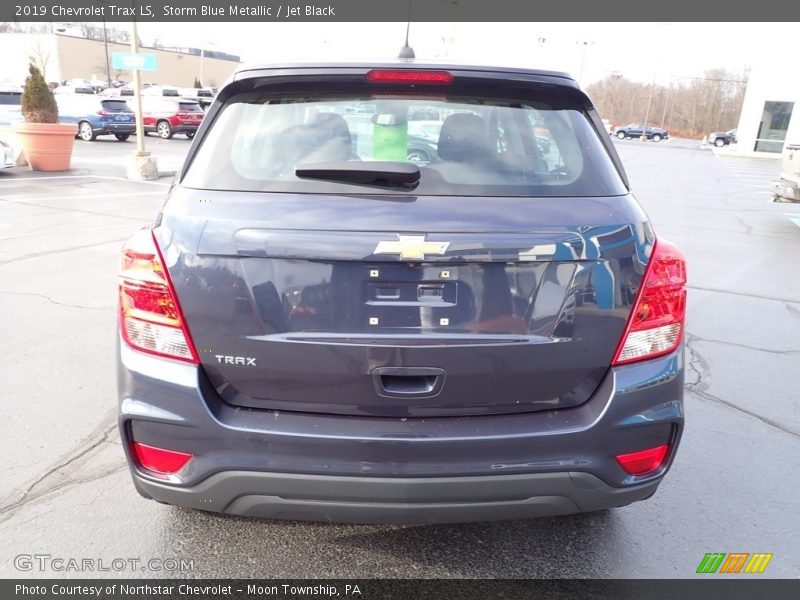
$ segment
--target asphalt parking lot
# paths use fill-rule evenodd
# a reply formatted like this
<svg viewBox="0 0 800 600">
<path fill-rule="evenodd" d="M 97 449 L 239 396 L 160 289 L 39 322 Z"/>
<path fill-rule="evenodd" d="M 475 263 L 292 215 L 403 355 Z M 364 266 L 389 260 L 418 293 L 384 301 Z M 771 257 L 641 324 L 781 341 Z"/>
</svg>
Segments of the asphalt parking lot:
<svg viewBox="0 0 800 600">
<path fill-rule="evenodd" d="M 0 173 L 0 350 L 2 357 L 3 462 L 0 466 L 0 577 L 159 576 L 165 573 L 127 569 L 93 573 L 16 570 L 13 557 L 24 553 L 64 558 L 194 560 L 194 568 L 178 575 L 198 577 L 692 577 L 705 552 L 770 552 L 775 555 L 762 578 L 800 576 L 798 477 L 800 470 L 800 307 L 800 224 L 800 206 L 770 203 L 768 181 L 779 173 L 778 161 L 721 158 L 691 142 L 616 142 L 636 193 L 659 233 L 680 245 L 689 259 L 690 296 L 688 318 L 686 434 L 672 471 L 653 499 L 606 513 L 526 521 L 433 526 L 363 526 L 264 521 L 205 514 L 144 501 L 133 490 L 115 430 L 116 399 L 114 363 L 116 268 L 121 242 L 155 217 L 170 180 L 142 183 L 123 180 L 122 159 L 135 142 L 75 143 L 75 172 L 61 175 L 36 174 L 21 168 Z M 164 141 L 147 138 L 164 171 L 175 169 L 190 143 L 182 138 Z"/>
</svg>

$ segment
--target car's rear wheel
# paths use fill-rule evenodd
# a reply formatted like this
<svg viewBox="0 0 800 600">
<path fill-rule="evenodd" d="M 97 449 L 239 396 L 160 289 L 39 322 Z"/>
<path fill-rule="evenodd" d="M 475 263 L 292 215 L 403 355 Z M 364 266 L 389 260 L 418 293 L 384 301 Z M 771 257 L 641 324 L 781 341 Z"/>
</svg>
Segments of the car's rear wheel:
<svg viewBox="0 0 800 600">
<path fill-rule="evenodd" d="M 430 157 L 425 151 L 419 150 L 410 150 L 407 155 L 407 160 L 413 162 L 430 162 Z"/>
<path fill-rule="evenodd" d="M 130 136 L 130 134 L 115 134 L 116 139 L 119 141 L 126 141 Z"/>
<path fill-rule="evenodd" d="M 173 137 L 173 133 L 172 128 L 168 121 L 159 121 L 157 125 L 156 130 L 157 134 L 163 139 L 170 139 Z"/>
<path fill-rule="evenodd" d="M 79 122 L 78 137 L 84 141 L 94 141 L 97 137 L 94 132 L 90 123 L 86 121 Z"/>
<path fill-rule="evenodd" d="M 717 147 L 721 147 L 725 145 L 725 140 L 722 138 L 716 138 L 714 142 L 714 145 Z"/>
<path fill-rule="evenodd" d="M 187 138 L 191 140 L 195 136 L 195 132 L 188 132 L 185 134 Z"/>
<path fill-rule="evenodd" d="M 662 140 L 662 136 L 659 134 L 654 134 L 652 137 L 652 141 L 656 142 L 660 142 Z"/>
<path fill-rule="evenodd" d="M 616 136 L 620 139 L 625 139 L 626 137 L 626 133 L 622 131 L 621 131 L 616 134 Z"/>
</svg>

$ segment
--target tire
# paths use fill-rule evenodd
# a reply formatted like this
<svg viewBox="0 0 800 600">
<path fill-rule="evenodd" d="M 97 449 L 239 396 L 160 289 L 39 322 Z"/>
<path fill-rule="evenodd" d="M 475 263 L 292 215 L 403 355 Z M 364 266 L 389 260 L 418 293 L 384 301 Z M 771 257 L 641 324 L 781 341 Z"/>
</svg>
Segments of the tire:
<svg viewBox="0 0 800 600">
<path fill-rule="evenodd" d="M 93 131 L 92 127 L 90 123 L 86 121 L 81 121 L 78 126 L 78 137 L 84 141 L 92 141 L 96 140 L 96 135 Z"/>
<path fill-rule="evenodd" d="M 662 136 L 659 134 L 654 134 L 651 139 L 652 139 L 653 142 L 659 142 L 662 140 Z"/>
<path fill-rule="evenodd" d="M 722 138 L 716 138 L 714 142 L 714 145 L 717 147 L 721 147 L 725 145 L 725 140 Z"/>
<path fill-rule="evenodd" d="M 195 132 L 188 132 L 185 134 L 188 139 L 193 139 L 195 135 Z"/>
<path fill-rule="evenodd" d="M 115 134 L 116 139 L 119 141 L 123 142 L 127 140 L 130 136 L 130 134 Z"/>
<path fill-rule="evenodd" d="M 407 155 L 407 160 L 414 162 L 430 162 L 430 157 L 425 151 L 421 150 L 410 150 Z"/>
<path fill-rule="evenodd" d="M 173 135 L 172 128 L 168 121 L 161 120 L 156 125 L 156 132 L 159 137 L 163 139 L 172 139 Z"/>
<path fill-rule="evenodd" d="M 616 133 L 616 137 L 621 140 L 626 138 L 627 137 L 625 132 L 623 131 L 621 131 Z"/>
</svg>

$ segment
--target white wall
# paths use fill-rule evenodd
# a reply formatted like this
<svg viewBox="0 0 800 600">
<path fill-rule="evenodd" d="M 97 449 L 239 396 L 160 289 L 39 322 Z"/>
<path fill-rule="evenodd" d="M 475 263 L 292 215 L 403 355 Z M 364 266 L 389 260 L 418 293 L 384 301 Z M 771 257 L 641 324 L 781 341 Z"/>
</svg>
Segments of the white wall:
<svg viewBox="0 0 800 600">
<path fill-rule="evenodd" d="M 781 58 L 776 56 L 772 62 L 753 67 L 750 76 L 737 131 L 738 148 L 737 153 L 749 154 L 753 152 L 765 101 L 787 101 L 795 103 L 787 134 L 786 143 L 800 143 L 800 75 L 797 70 L 791 67 L 795 60 L 791 55 Z M 770 153 L 758 153 L 767 156 L 777 156 Z"/>
<path fill-rule="evenodd" d="M 46 60 L 45 80 L 49 82 L 61 81 L 59 58 L 55 43 L 55 36 L 50 34 L 2 33 L 0 37 L 0 82 L 22 85 L 27 77 L 29 60 L 33 57 L 39 62 L 39 56 Z"/>
</svg>

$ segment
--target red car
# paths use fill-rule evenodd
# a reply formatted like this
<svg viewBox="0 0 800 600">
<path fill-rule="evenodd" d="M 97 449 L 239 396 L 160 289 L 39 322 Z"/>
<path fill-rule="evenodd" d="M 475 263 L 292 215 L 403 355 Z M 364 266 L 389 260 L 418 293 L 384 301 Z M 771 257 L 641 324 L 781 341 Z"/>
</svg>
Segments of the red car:
<svg viewBox="0 0 800 600">
<path fill-rule="evenodd" d="M 163 139 L 171 139 L 175 133 L 184 133 L 189 139 L 193 138 L 202 120 L 204 113 L 198 102 L 189 99 L 169 97 L 155 97 L 151 98 L 143 98 L 143 125 L 145 134 L 155 132 Z"/>
</svg>

